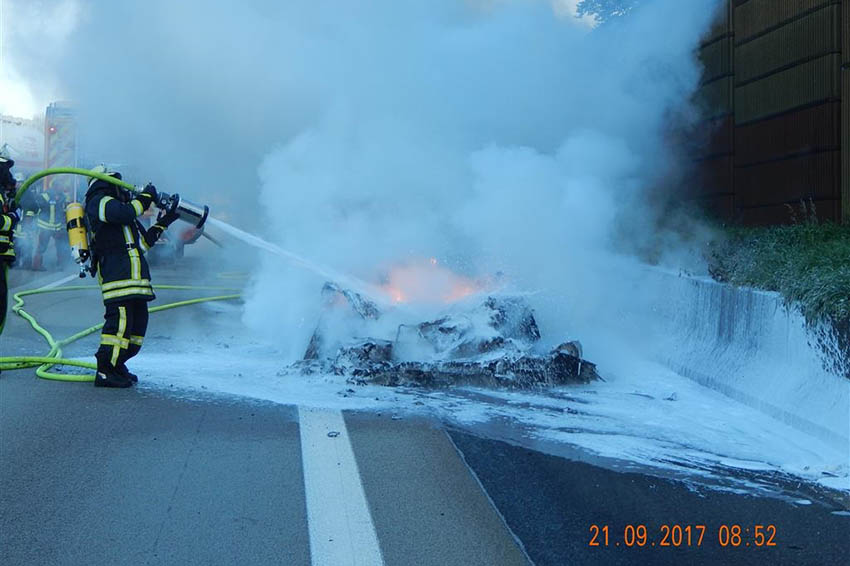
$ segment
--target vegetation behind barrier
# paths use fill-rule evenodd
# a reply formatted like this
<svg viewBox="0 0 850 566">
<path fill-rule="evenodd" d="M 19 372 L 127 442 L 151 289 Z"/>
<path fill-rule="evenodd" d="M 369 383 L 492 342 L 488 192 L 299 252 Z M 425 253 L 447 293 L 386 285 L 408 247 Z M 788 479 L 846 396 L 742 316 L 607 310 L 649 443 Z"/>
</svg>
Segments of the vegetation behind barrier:
<svg viewBox="0 0 850 566">
<path fill-rule="evenodd" d="M 829 223 L 818 223 L 808 216 L 802 223 L 785 226 L 759 227 L 734 227 L 721 229 L 718 236 L 709 246 L 708 253 L 709 269 L 712 276 L 719 281 L 778 292 L 791 304 L 798 305 L 809 324 L 818 329 L 817 340 L 828 355 L 830 368 L 850 378 L 850 227 Z"/>
</svg>

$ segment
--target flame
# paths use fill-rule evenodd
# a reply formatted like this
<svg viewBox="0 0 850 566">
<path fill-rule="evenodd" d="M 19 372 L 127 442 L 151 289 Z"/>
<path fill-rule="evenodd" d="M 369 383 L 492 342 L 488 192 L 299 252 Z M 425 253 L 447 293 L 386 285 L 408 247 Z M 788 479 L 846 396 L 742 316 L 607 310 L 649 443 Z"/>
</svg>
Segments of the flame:
<svg viewBox="0 0 850 566">
<path fill-rule="evenodd" d="M 440 265 L 437 259 L 432 257 L 426 260 L 420 260 L 392 267 L 387 274 L 386 282 L 380 287 L 394 303 L 454 303 L 484 290 L 485 285 L 481 282 L 455 273 L 449 269 Z"/>
</svg>

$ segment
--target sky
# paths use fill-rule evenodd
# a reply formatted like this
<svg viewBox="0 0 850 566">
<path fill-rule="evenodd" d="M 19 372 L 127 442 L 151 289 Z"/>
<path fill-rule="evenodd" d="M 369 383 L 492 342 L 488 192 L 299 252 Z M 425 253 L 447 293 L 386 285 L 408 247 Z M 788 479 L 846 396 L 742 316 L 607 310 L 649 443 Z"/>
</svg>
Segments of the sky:
<svg viewBox="0 0 850 566">
<path fill-rule="evenodd" d="M 43 73 L 43 69 L 49 69 L 69 40 L 79 21 L 81 14 L 81 4 L 76 0 L 0 0 L 0 101 L 0 114 L 26 118 L 41 115 L 49 102 L 63 97 L 63 86 L 49 73 Z"/>
</svg>

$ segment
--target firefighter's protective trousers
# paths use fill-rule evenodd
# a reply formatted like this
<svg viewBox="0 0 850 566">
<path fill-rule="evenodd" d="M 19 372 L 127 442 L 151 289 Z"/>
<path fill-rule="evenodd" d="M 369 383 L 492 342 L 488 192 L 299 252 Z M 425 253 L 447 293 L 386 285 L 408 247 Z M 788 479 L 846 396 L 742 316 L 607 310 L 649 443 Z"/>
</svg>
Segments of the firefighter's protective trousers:
<svg viewBox="0 0 850 566">
<path fill-rule="evenodd" d="M 149 315 L 147 301 L 143 299 L 134 299 L 107 303 L 104 317 L 105 321 L 102 331 L 100 346 L 95 355 L 97 359 L 99 367 L 115 367 L 123 364 L 138 353 L 141 349 L 147 328 Z"/>
<path fill-rule="evenodd" d="M 5 202 L 3 195 L 0 193 L 0 334 L 2 334 L 6 320 L 8 305 L 8 270 L 10 265 L 15 262 L 14 233 L 15 224 L 13 216 L 3 213 Z"/>
<path fill-rule="evenodd" d="M 147 327 L 148 315 L 147 303 L 155 298 L 150 279 L 150 272 L 144 253 L 154 244 L 166 227 L 158 223 L 146 230 L 137 219 L 151 205 L 150 198 L 138 197 L 128 200 L 123 193 L 117 193 L 115 188 L 103 181 L 96 181 L 86 193 L 86 220 L 92 240 L 91 247 L 105 307 L 105 324 L 102 331 L 101 343 L 96 355 L 99 366 L 114 367 L 122 364 L 140 351 Z"/>
</svg>

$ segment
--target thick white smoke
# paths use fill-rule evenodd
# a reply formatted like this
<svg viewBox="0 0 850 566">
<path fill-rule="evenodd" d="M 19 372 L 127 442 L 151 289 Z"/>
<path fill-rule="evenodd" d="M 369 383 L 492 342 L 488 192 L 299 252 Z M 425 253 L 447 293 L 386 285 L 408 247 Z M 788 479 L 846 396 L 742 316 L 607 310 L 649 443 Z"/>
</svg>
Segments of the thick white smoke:
<svg viewBox="0 0 850 566">
<path fill-rule="evenodd" d="M 700 77 L 694 51 L 716 8 L 715 0 L 651 0 L 618 23 L 594 30 L 563 13 L 564 1 L 378 0 L 354 3 L 323 0 L 183 1 L 76 0 L 80 20 L 55 72 L 80 110 L 86 153 L 98 161 L 128 163 L 161 186 L 213 204 L 213 212 L 298 254 L 374 282 L 391 266 L 431 258 L 469 277 L 488 277 L 499 271 L 514 288 L 539 292 L 536 304 L 541 323 L 555 341 L 575 328 L 576 304 L 589 313 L 619 292 L 618 283 L 601 276 L 613 251 L 626 249 L 654 228 L 645 192 L 673 169 L 674 155 L 666 140 L 672 117 L 687 115 L 687 101 Z M 267 255 L 257 267 L 245 315 L 247 324 L 292 345 L 292 355 L 300 355 L 315 323 L 321 280 Z"/>
<path fill-rule="evenodd" d="M 652 214 L 645 203 L 646 189 L 671 171 L 671 148 L 666 144 L 673 116 L 681 116 L 701 74 L 694 52 L 700 36 L 712 18 L 714 3 L 657 0 L 617 25 L 594 30 L 557 16 L 545 3 L 503 2 L 480 11 L 449 0 L 428 3 L 427 9 L 414 9 L 396 2 L 376 2 L 353 13 L 333 13 L 324 18 L 328 33 L 308 40 L 321 43 L 322 64 L 309 70 L 311 78 L 327 73 L 321 91 L 324 104 L 316 122 L 268 155 L 261 168 L 262 201 L 271 204 L 269 223 L 277 229 L 279 244 L 372 281 L 389 265 L 434 257 L 467 275 L 480 277 L 502 271 L 515 289 L 541 291 L 534 300 L 543 326 L 555 342 L 578 327 L 567 319 L 599 312 L 603 305 L 622 296 L 622 281 L 610 279 L 611 252 L 629 248 L 613 238 L 628 234 L 640 239 L 653 230 Z M 250 324 L 271 330 L 290 329 L 295 354 L 300 352 L 315 319 L 317 282 L 270 259 L 264 265 L 246 314 Z"/>
</svg>

